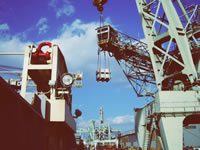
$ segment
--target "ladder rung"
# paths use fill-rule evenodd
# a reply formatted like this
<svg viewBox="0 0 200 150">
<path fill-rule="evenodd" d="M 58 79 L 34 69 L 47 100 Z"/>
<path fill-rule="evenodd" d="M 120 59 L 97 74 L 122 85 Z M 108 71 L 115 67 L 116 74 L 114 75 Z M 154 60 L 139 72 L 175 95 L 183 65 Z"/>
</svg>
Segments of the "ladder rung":
<svg viewBox="0 0 200 150">
<path fill-rule="evenodd" d="M 145 18 L 145 17 L 143 18 L 147 21 L 152 21 L 152 19 L 150 18 Z"/>
<path fill-rule="evenodd" d="M 153 27 L 149 26 L 145 26 L 150 29 Z"/>
</svg>

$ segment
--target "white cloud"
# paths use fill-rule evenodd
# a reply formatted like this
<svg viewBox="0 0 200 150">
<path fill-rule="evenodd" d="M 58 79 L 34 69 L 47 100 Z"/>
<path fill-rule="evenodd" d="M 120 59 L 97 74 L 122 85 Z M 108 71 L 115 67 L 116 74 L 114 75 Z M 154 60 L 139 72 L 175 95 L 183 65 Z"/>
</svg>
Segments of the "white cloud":
<svg viewBox="0 0 200 150">
<path fill-rule="evenodd" d="M 111 128 L 116 129 L 120 129 L 121 131 L 122 132 L 130 130 L 133 130 L 135 127 L 134 128 L 135 124 L 134 119 L 134 115 L 125 115 L 123 116 L 117 116 L 113 118 L 109 118 L 108 117 L 107 122 L 110 124 Z"/>
<path fill-rule="evenodd" d="M 53 8 L 56 13 L 56 17 L 58 18 L 64 15 L 66 16 L 70 16 L 71 15 L 75 12 L 75 8 L 74 7 L 69 0 L 62 0 L 60 4 L 60 6 L 58 2 L 59 1 L 54 0 L 50 0 L 49 5 L 49 6 Z"/>
<path fill-rule="evenodd" d="M 84 118 L 82 117 L 78 117 L 80 118 L 76 119 L 77 127 L 79 129 L 86 129 L 90 128 L 91 130 L 92 124 L 92 120 L 84 120 Z M 98 120 L 94 120 L 95 122 L 95 127 L 98 127 L 100 125 L 98 123 L 100 122 Z"/>
<path fill-rule="evenodd" d="M 79 71 L 86 71 L 90 72 L 94 74 L 96 70 L 97 46 L 96 33 L 95 28 L 97 27 L 97 23 L 93 22 L 89 23 L 84 23 L 77 19 L 72 24 L 68 25 L 63 25 L 63 28 L 58 36 L 51 40 L 50 41 L 55 44 L 57 44 L 60 48 L 62 52 L 65 57 L 67 66 L 71 68 L 68 70 L 73 72 Z M 27 45 L 27 42 L 22 41 L 21 39 L 22 34 L 26 34 L 24 33 L 19 33 L 15 35 L 17 36 L 11 36 L 7 39 L 0 39 L 1 46 L 0 44 L 0 50 L 16 51 L 21 50 L 23 51 L 25 46 Z M 38 21 L 38 25 L 40 25 L 39 33 L 43 33 L 46 32 L 47 26 L 41 24 L 47 22 L 47 20 L 45 19 L 41 19 Z M 39 43 L 42 42 L 42 41 L 37 42 Z M 45 38 L 43 41 L 46 41 Z"/>
<path fill-rule="evenodd" d="M 110 124 L 119 124 L 117 125 L 122 124 L 134 123 L 134 116 L 128 115 L 124 115 L 126 116 L 116 116 L 118 117 L 108 119 Z"/>
<path fill-rule="evenodd" d="M 55 0 L 49 0 L 49 4 L 47 4 L 51 7 L 55 7 L 57 1 Z"/>
<path fill-rule="evenodd" d="M 10 30 L 9 25 L 7 24 L 0 24 L 0 31 L 6 31 Z"/>
<path fill-rule="evenodd" d="M 112 129 L 119 129 L 123 132 L 125 131 L 134 129 L 134 116 L 129 115 L 126 115 L 122 116 L 117 116 L 113 118 L 109 118 L 104 121 L 104 124 L 107 125 L 109 124 L 110 125 Z M 82 117 L 78 117 L 80 118 L 76 119 L 77 127 L 77 129 L 91 129 L 92 125 L 91 120 L 86 120 Z M 99 120 L 95 120 L 95 125 L 98 129 L 99 125 Z"/>
<path fill-rule="evenodd" d="M 47 24 L 48 23 L 48 19 L 44 17 L 41 17 L 35 24 L 26 29 L 23 30 L 25 31 L 16 34 L 15 36 L 22 40 L 26 41 L 28 36 L 32 35 L 33 32 L 37 32 L 39 35 L 42 34 L 46 33 L 48 31 L 49 27 Z"/>
<path fill-rule="evenodd" d="M 73 73 L 80 71 L 84 73 L 84 78 L 90 78 L 92 77 L 95 81 L 95 74 L 97 67 L 97 51 L 98 47 L 97 43 L 96 30 L 95 30 L 99 25 L 99 23 L 95 22 L 85 23 L 78 19 L 76 19 L 73 23 L 69 24 L 63 24 L 63 28 L 61 29 L 59 34 L 55 38 L 48 40 L 52 42 L 53 44 L 57 44 L 60 48 L 65 58 L 69 71 Z M 15 38 L 11 37 L 5 41 L 7 42 L 5 43 L 14 42 L 11 44 L 2 44 L 1 47 L 5 45 L 6 45 L 8 50 L 10 49 L 13 50 L 17 50 L 21 49 L 24 50 L 24 46 L 26 46 L 26 34 L 33 31 L 33 26 L 29 32 L 23 32 L 16 35 Z M 120 83 L 119 82 L 120 76 L 123 75 L 122 72 L 117 64 L 113 65 L 114 60 L 112 58 L 112 63 L 110 60 L 110 65 L 112 72 L 112 82 L 116 82 L 117 84 L 122 84 L 120 79 Z M 47 32 L 48 28 L 49 27 L 45 24 L 49 21 L 48 20 L 44 18 L 40 18 L 37 23 L 38 29 L 38 33 L 41 34 Z M 15 43 L 16 47 L 17 48 L 13 48 L 13 43 Z M 42 42 L 47 40 L 47 39 L 42 40 L 44 41 L 39 41 L 38 43 Z M 20 44 L 21 45 L 20 48 L 18 48 Z M 127 81 L 126 84 L 128 84 Z M 36 28 L 36 23 L 35 26 Z"/>
<path fill-rule="evenodd" d="M 27 46 L 28 42 L 24 42 L 20 41 L 20 39 L 14 36 L 12 38 L 6 41 L 4 40 L 5 41 L 0 41 L 0 50 L 9 52 L 17 52 L 15 51 L 19 52 L 23 52 L 24 51 L 24 47 Z"/>
<path fill-rule="evenodd" d="M 26 46 L 30 44 L 27 42 L 22 42 L 19 38 L 14 36 L 15 37 L 12 37 L 8 39 L 0 39 L 0 52 L 24 52 L 25 45 Z M 0 56 L 0 65 L 4 65 L 13 67 L 17 67 L 22 68 L 23 66 L 23 57 L 24 59 L 23 55 L 18 55 L 10 56 L 12 55 L 6 56 L 8 55 L 4 55 Z M 11 78 L 8 74 L 8 76 L 9 77 L 5 76 L 5 80 L 7 78 Z M 11 77 L 15 77 L 17 76 L 13 76 Z M 2 74 L 1 74 L 2 76 L 4 75 Z"/>
<path fill-rule="evenodd" d="M 47 22 L 48 22 L 47 18 L 43 17 L 41 18 L 40 18 L 35 26 L 38 28 L 38 34 L 43 34 L 47 32 L 48 31 L 48 27 Z"/>
<path fill-rule="evenodd" d="M 105 24 L 110 24 L 111 26 L 112 22 L 110 17 L 106 17 L 105 20 Z M 113 24 L 112 27 L 114 27 Z"/>
<path fill-rule="evenodd" d="M 42 34 L 46 33 L 48 29 L 48 25 L 47 24 L 43 24 L 39 29 L 38 34 Z"/>
<path fill-rule="evenodd" d="M 59 36 L 52 40 L 52 43 L 58 44 L 64 55 L 66 60 L 66 63 L 69 69 L 69 71 L 74 72 L 80 71 L 84 73 L 84 75 L 87 74 L 87 77 L 92 77 L 91 76 L 95 78 L 95 74 L 97 67 L 97 57 L 98 57 L 97 53 L 98 49 L 97 40 L 96 30 L 95 29 L 99 26 L 99 22 L 95 22 L 85 23 L 78 19 L 77 19 L 71 24 L 63 24 L 63 28 L 60 31 L 60 32 Z M 123 73 L 118 65 L 115 61 L 115 60 L 108 57 L 110 64 L 110 68 L 112 72 L 112 78 L 111 82 L 122 85 L 123 85 L 126 89 L 129 84 Z M 102 60 L 102 67 L 104 67 L 104 60 Z M 105 19 L 108 20 L 110 19 Z"/>
<path fill-rule="evenodd" d="M 95 22 L 87 23 L 80 22 L 82 21 L 78 19 L 71 24 L 65 24 L 61 30 L 58 36 L 50 40 L 53 44 L 57 44 L 60 48 L 65 58 L 66 62 L 67 65 L 70 72 L 75 73 L 79 71 L 83 72 L 85 74 L 86 73 L 90 75 L 90 77 L 95 75 L 96 68 L 97 64 L 97 44 L 96 33 L 95 29 L 98 25 L 99 24 Z M 10 37 L 2 39 L 0 37 L 0 50 L 7 51 L 24 51 L 24 47 L 28 45 L 31 42 L 24 42 L 28 40 L 26 40 L 26 33 L 28 32 L 22 32 L 12 36 L 9 34 Z M 47 28 L 44 23 L 48 22 L 47 21 L 46 19 L 40 19 L 38 22 L 39 27 L 38 32 L 41 34 L 46 32 Z M 16 57 L 15 59 L 11 59 L 13 63 L 15 61 L 19 62 Z M 9 56 L 9 58 L 5 60 L 5 63 L 9 63 L 6 60 L 7 60 L 11 61 Z M 47 40 L 44 39 L 43 41 L 39 41 L 38 43 L 42 42 Z M 32 26 L 30 31 L 34 30 L 33 29 Z"/>
<path fill-rule="evenodd" d="M 47 18 L 43 17 L 39 19 L 36 25 L 36 27 L 40 26 L 47 23 L 48 19 L 47 21 Z"/>
<path fill-rule="evenodd" d="M 52 43 L 54 43 L 58 44 L 64 55 L 68 66 L 74 70 L 78 70 L 83 71 L 81 70 L 89 71 L 93 70 L 94 73 L 95 71 L 96 65 L 97 45 L 95 28 L 97 27 L 97 23 L 93 22 L 91 23 L 85 24 L 78 19 L 77 19 L 70 25 L 66 25 L 68 24 L 63 25 L 63 29 L 61 31 L 62 33 L 56 38 L 52 40 Z"/>
<path fill-rule="evenodd" d="M 9 32 L 10 30 L 10 28 L 8 24 L 4 23 L 5 24 L 0 24 L 0 40 L 6 40 L 10 38 Z"/>
<path fill-rule="evenodd" d="M 57 18 L 61 17 L 63 15 L 69 16 L 73 13 L 74 13 L 75 10 L 73 6 L 69 4 L 68 5 L 64 5 L 62 8 L 58 8 L 56 15 Z"/>
<path fill-rule="evenodd" d="M 35 28 L 35 27 L 32 26 L 28 28 L 23 31 L 23 32 L 16 34 L 16 38 L 17 36 L 18 38 L 23 40 L 27 40 L 27 35 L 33 32 Z"/>
</svg>

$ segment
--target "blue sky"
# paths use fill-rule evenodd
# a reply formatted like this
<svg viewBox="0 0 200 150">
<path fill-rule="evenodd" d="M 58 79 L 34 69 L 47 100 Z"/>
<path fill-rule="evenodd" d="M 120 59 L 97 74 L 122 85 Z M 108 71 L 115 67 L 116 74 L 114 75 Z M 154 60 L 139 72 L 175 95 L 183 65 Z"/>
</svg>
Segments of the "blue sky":
<svg viewBox="0 0 200 150">
<path fill-rule="evenodd" d="M 55 44 L 58 44 L 65 57 L 69 72 L 74 73 L 83 72 L 83 88 L 72 88 L 73 100 L 73 110 L 77 108 L 82 111 L 82 116 L 77 121 L 78 128 L 88 127 L 91 120 L 99 120 L 99 110 L 102 105 L 104 112 L 105 123 L 110 123 L 113 128 L 121 129 L 124 131 L 129 130 L 134 128 L 133 107 L 141 107 L 145 104 L 145 100 L 141 98 L 137 98 L 133 90 L 130 86 L 128 81 L 113 58 L 110 58 L 111 69 L 112 73 L 112 80 L 108 83 L 97 83 L 95 74 L 97 67 L 97 40 L 95 30 L 99 25 L 99 13 L 96 8 L 92 5 L 92 0 L 21 0 L 20 2 L 16 0 L 0 0 L 0 51 L 3 52 L 10 51 L 17 52 L 23 52 L 26 45 L 31 44 L 37 45 L 44 41 L 49 41 Z M 104 18 L 106 22 L 113 25 L 118 30 L 131 36 L 137 39 L 143 39 L 144 36 L 140 19 L 137 10 L 135 0 L 116 0 L 114 1 L 108 1 L 104 8 Z M 0 65 L 7 65 L 17 67 L 22 67 L 23 57 L 11 57 L 0 56 Z"/>
</svg>

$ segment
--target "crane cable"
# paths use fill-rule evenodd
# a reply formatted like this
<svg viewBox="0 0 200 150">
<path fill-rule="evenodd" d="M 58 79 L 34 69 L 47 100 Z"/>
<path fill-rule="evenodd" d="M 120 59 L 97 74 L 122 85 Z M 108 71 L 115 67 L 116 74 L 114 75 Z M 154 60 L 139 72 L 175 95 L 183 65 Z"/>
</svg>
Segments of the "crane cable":
<svg viewBox="0 0 200 150">
<path fill-rule="evenodd" d="M 104 22 L 103 15 L 102 11 L 100 11 L 100 27 L 104 26 Z"/>
<path fill-rule="evenodd" d="M 100 67 L 101 69 L 101 52 L 103 51 L 104 55 L 102 56 L 104 56 L 104 60 L 105 64 L 104 63 L 105 67 L 104 65 L 105 69 L 107 66 L 110 71 L 109 64 L 109 60 L 107 64 L 107 59 L 108 59 L 106 55 L 106 51 L 102 50 L 100 47 L 98 49 L 98 58 L 97 67 L 97 71 Z M 104 20 L 102 11 L 100 11 L 100 27 L 103 27 L 104 25 Z M 103 39 L 103 35 L 101 33 L 99 39 L 102 40 Z"/>
<path fill-rule="evenodd" d="M 99 46 L 98 48 L 98 58 L 97 69 L 100 69 L 101 67 L 101 52 L 102 50 Z M 99 18 L 100 17 L 99 19 L 100 21 L 100 27 L 102 27 L 104 25 L 103 14 L 101 9 L 100 14 Z M 100 34 L 100 40 L 104 39 L 103 38 L 102 34 Z"/>
<path fill-rule="evenodd" d="M 20 76 L 21 76 L 23 68 L 13 66 L 7 65 L 1 65 L 0 63 L 0 76 L 4 77 L 2 76 L 5 76 L 1 74 L 8 74 L 16 77 L 17 75 L 17 77 Z"/>
<path fill-rule="evenodd" d="M 104 58 L 105 64 L 105 68 L 108 68 L 109 72 L 110 70 L 109 59 L 107 55 L 106 56 L 106 51 L 104 51 Z M 103 13 L 102 14 L 103 10 L 103 8 L 101 12 L 100 10 L 100 27 L 103 27 L 104 26 L 104 22 Z M 101 35 L 101 39 L 103 39 L 102 33 Z"/>
<path fill-rule="evenodd" d="M 101 67 L 101 51 L 102 51 L 100 47 L 98 47 L 98 54 L 97 67 L 97 72 Z M 100 16 L 99 17 L 100 23 L 100 27 L 102 27 L 103 23 L 104 25 L 103 20 L 103 14 L 101 10 L 100 12 Z M 99 38 L 101 40 L 103 38 L 102 35 L 102 33 Z"/>
<path fill-rule="evenodd" d="M 98 53 L 97 68 L 97 72 L 101 74 L 102 71 L 101 70 L 102 66 L 101 66 L 103 62 L 101 62 L 101 59 L 104 61 L 104 74 L 108 73 L 107 72 L 107 69 L 110 73 L 110 68 L 109 59 L 107 55 L 105 50 L 100 47 L 98 47 Z M 95 0 L 93 1 L 93 5 L 97 7 L 97 8 L 100 13 L 99 20 L 100 20 L 100 33 L 98 39 L 100 41 L 104 40 L 103 38 L 103 34 L 101 34 L 102 32 L 101 30 L 104 28 L 102 28 L 104 25 L 103 10 L 103 6 L 107 1 L 108 0 L 100 1 L 97 0 L 96 2 Z M 101 58 L 101 55 L 102 51 L 103 52 L 103 56 L 102 57 L 104 58 Z"/>
<path fill-rule="evenodd" d="M 101 49 L 102 48 L 98 47 L 98 54 L 97 67 L 97 72 L 101 67 L 101 56 L 100 51 L 101 53 Z"/>
</svg>

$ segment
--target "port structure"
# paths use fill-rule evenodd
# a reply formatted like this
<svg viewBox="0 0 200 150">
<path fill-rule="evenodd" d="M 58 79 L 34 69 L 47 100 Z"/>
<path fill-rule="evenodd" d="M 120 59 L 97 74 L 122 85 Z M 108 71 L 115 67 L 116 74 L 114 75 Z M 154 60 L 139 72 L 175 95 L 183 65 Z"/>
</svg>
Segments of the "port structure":
<svg viewBox="0 0 200 150">
<path fill-rule="evenodd" d="M 114 148 L 114 147 L 118 148 L 119 141 L 118 140 L 115 136 L 113 139 L 112 134 L 115 133 L 120 133 L 120 130 L 115 129 L 111 129 L 110 125 L 105 125 L 104 122 L 103 109 L 101 106 L 100 111 L 100 116 L 99 123 L 99 127 L 97 128 L 95 124 L 95 120 L 92 120 L 91 123 L 91 128 L 87 129 L 81 129 L 77 130 L 77 133 L 81 133 L 79 134 L 85 133 L 89 133 L 89 136 L 87 140 L 87 145 L 88 145 L 92 146 L 89 148 L 92 148 L 96 150 L 101 147 L 108 146 L 110 148 Z"/>
<path fill-rule="evenodd" d="M 26 46 L 24 53 L 20 53 L 14 52 L 10 53 L 6 52 L 6 53 L 1 52 L 0 55 L 23 55 L 24 59 L 23 68 L 21 72 L 17 71 L 0 71 L 1 74 L 8 74 L 13 73 L 21 75 L 21 79 L 17 79 L 7 80 L 7 81 L 28 103 L 32 104 L 39 99 L 45 100 L 45 107 L 37 108 L 38 109 L 43 109 L 44 114 L 43 118 L 51 122 L 65 122 L 72 131 L 76 133 L 76 124 L 74 118 L 77 118 L 76 113 L 73 117 L 72 112 L 72 100 L 71 87 L 82 87 L 82 77 L 83 77 L 82 73 L 73 74 L 69 73 L 66 65 L 64 57 L 58 45 L 47 42 L 43 42 L 38 45 L 38 47 L 31 45 Z M 0 66 L 6 68 L 14 68 L 5 65 Z"/>
<path fill-rule="evenodd" d="M 101 50 L 107 52 L 116 59 L 138 96 L 151 96 L 155 100 L 144 107 L 140 109 L 135 109 L 136 115 L 136 124 L 135 126 L 139 145 L 144 150 L 150 149 L 153 136 L 156 139 L 157 147 L 166 150 L 175 150 L 184 148 L 183 138 L 183 126 L 187 126 L 190 124 L 200 124 L 200 96 L 199 92 L 200 82 L 199 70 L 200 50 L 200 11 L 199 6 L 190 2 L 186 3 L 192 5 L 185 5 L 179 0 L 136 0 L 136 3 L 141 20 L 143 29 L 145 36 L 147 45 L 136 39 L 134 43 L 125 34 L 125 37 L 121 38 L 123 34 L 116 31 L 108 25 L 97 28 L 98 44 Z M 157 89 L 151 92 L 147 89 L 149 85 L 155 85 Z M 138 85 L 145 90 L 136 90 Z M 137 76 L 131 76 L 127 73 L 134 74 Z M 144 45 L 137 47 L 137 43 Z M 126 62 L 124 66 L 122 66 L 122 62 Z M 130 82 L 133 78 L 136 82 Z M 142 95 L 139 91 L 145 91 Z M 142 81 L 140 77 L 143 77 Z M 141 85 L 137 83 L 142 83 Z"/>
<path fill-rule="evenodd" d="M 77 109 L 72 114 L 72 95 L 71 91 L 72 87 L 82 87 L 82 73 L 73 74 L 68 71 L 64 56 L 58 45 L 47 42 L 41 42 L 38 46 L 30 45 L 26 46 L 23 53 L 15 52 L 1 52 L 0 55 L 7 55 L 7 57 L 15 55 L 20 55 L 24 56 L 23 68 L 9 66 L 9 64 L 4 65 L 0 65 L 0 69 L 5 71 L 0 71 L 0 74 L 7 74 L 2 76 L 6 79 L 10 77 L 10 73 L 20 75 L 20 79 L 11 79 L 7 80 L 7 84 L 1 77 L 2 94 L 4 99 L 1 103 L 1 108 L 3 111 L 2 115 L 3 121 L 1 127 L 5 129 L 2 133 L 2 139 L 4 139 L 2 147 L 11 147 L 7 149 L 11 149 L 64 149 L 73 149 L 76 147 L 74 134 L 76 131 L 76 124 L 75 119 L 81 115 L 81 111 Z M 9 143 L 13 143 L 10 146 Z M 11 132 L 13 127 L 13 132 Z M 11 70 L 15 69 L 15 71 Z"/>
<path fill-rule="evenodd" d="M 105 25 L 96 29 L 97 33 L 99 49 L 99 53 L 104 52 L 108 52 L 109 56 L 114 57 L 117 62 L 127 78 L 137 95 L 139 97 L 149 96 L 153 96 L 157 90 L 152 64 L 150 58 L 148 51 L 147 44 L 143 42 L 129 36 L 123 33 L 119 32 L 115 30 L 109 25 Z M 101 74 L 101 77 L 107 79 L 107 82 L 112 77 L 108 76 L 111 74 L 109 68 L 106 69 L 102 71 L 98 70 L 97 77 L 100 78 L 99 74 Z"/>
<path fill-rule="evenodd" d="M 200 124 L 200 105 L 199 92 L 200 80 L 199 76 L 200 44 L 200 25 L 199 6 L 191 3 L 188 3 L 191 5 L 183 5 L 182 0 L 170 1 L 161 0 L 157 1 L 152 1 L 136 0 L 136 2 L 141 19 L 143 28 L 149 51 L 158 89 L 158 91 L 155 95 L 155 101 L 150 105 L 148 105 L 142 110 L 146 117 L 142 124 L 142 116 L 138 121 L 140 125 L 139 130 L 142 131 L 141 125 L 145 124 L 144 132 L 140 132 L 141 146 L 142 144 L 144 149 L 149 149 L 151 140 L 153 134 L 156 134 L 156 136 L 160 142 L 161 147 L 166 150 L 183 149 L 183 126 L 187 126 L 189 124 Z M 190 119 L 195 117 L 198 119 Z M 156 133 L 157 130 L 160 134 Z"/>
</svg>

